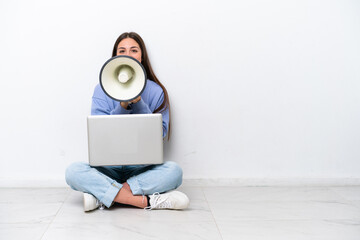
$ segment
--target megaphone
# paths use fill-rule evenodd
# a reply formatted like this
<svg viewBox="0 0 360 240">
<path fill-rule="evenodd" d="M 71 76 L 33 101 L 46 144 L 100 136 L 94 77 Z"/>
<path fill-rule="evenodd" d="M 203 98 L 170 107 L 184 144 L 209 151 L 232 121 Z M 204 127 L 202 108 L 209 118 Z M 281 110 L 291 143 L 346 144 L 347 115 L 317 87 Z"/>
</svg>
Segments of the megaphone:
<svg viewBox="0 0 360 240">
<path fill-rule="evenodd" d="M 141 63 L 134 58 L 127 56 L 117 56 L 112 58 L 105 62 L 101 69 L 100 74 L 100 84 L 104 92 L 111 98 L 118 101 L 124 102 L 128 102 L 137 98 L 142 93 L 145 88 L 146 84 L 146 72 L 144 68 Z"/>
</svg>

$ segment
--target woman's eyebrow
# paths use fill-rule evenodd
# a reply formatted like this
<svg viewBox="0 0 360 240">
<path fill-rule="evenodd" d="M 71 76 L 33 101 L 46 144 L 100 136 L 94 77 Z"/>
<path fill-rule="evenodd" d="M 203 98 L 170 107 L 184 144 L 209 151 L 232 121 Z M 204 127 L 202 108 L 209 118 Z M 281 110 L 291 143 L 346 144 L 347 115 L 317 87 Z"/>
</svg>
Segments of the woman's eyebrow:
<svg viewBox="0 0 360 240">
<path fill-rule="evenodd" d="M 130 50 L 132 48 L 140 48 L 136 46 L 132 46 L 131 48 L 130 46 Z M 120 47 L 117 49 L 127 49 L 124 47 Z"/>
</svg>

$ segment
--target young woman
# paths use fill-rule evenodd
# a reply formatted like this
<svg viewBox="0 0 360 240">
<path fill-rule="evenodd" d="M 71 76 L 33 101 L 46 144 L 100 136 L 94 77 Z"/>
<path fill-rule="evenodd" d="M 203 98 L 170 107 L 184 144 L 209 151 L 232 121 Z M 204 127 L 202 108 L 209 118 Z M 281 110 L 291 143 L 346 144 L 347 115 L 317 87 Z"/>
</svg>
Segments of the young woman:
<svg viewBox="0 0 360 240">
<path fill-rule="evenodd" d="M 182 181 L 182 169 L 174 162 L 168 161 L 160 165 L 107 166 L 99 167 L 92 167 L 88 164 L 79 162 L 71 164 L 66 170 L 66 181 L 71 188 L 84 193 L 84 210 L 88 211 L 96 209 L 102 204 L 109 208 L 115 202 L 130 205 L 141 208 L 154 209 L 183 209 L 188 207 L 189 201 L 188 197 L 184 193 L 177 191 L 172 191 L 181 185 Z M 91 115 L 98 115 L 127 114 L 142 114 L 161 113 L 163 120 L 163 137 L 170 134 L 170 109 L 169 98 L 166 89 L 157 78 L 152 69 L 148 56 L 144 42 L 138 34 L 133 32 L 126 32 L 119 36 L 114 45 L 112 56 L 125 55 L 130 56 L 141 62 L 145 69 L 148 79 L 144 90 L 141 96 L 130 102 L 118 102 L 108 97 L 101 88 L 99 83 L 95 88 L 92 100 Z"/>
</svg>

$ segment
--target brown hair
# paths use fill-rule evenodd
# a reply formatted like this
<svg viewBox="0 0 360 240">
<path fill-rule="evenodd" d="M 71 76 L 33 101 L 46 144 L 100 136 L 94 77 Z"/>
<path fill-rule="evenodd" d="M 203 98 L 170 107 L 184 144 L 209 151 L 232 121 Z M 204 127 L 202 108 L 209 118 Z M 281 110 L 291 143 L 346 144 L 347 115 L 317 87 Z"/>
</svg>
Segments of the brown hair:
<svg viewBox="0 0 360 240">
<path fill-rule="evenodd" d="M 125 32 L 119 36 L 114 45 L 112 53 L 112 57 L 115 57 L 117 54 L 117 49 L 119 44 L 122 40 L 126 38 L 130 38 L 134 40 L 139 44 L 142 54 L 141 62 L 145 69 L 148 79 L 155 82 L 156 83 L 162 88 L 164 95 L 164 99 L 162 103 L 154 112 L 155 113 L 160 113 L 168 109 L 169 113 L 169 122 L 168 131 L 167 136 L 168 134 L 168 141 L 170 138 L 170 131 L 171 127 L 170 114 L 170 106 L 169 97 L 166 89 L 161 83 L 156 76 L 152 69 L 146 48 L 143 40 L 140 36 L 140 35 L 134 32 Z"/>
</svg>

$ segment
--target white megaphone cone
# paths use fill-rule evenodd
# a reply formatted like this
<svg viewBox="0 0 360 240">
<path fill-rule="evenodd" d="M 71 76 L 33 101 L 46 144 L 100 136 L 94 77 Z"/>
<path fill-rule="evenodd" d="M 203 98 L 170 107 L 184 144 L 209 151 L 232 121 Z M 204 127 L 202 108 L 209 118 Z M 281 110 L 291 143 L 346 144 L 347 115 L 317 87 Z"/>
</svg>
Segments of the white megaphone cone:
<svg viewBox="0 0 360 240">
<path fill-rule="evenodd" d="M 144 67 L 135 59 L 131 57 L 127 56 L 117 56 L 108 60 L 103 66 L 100 72 L 100 84 L 105 93 L 111 98 L 115 100 L 124 102 L 133 100 L 140 96 L 145 88 L 146 84 L 146 73 Z"/>
</svg>

